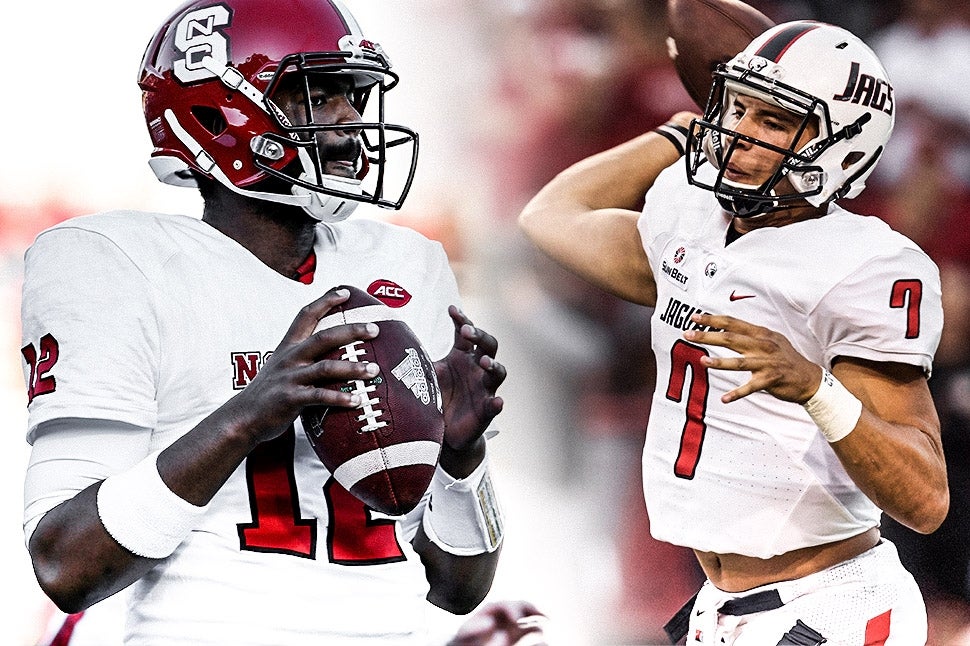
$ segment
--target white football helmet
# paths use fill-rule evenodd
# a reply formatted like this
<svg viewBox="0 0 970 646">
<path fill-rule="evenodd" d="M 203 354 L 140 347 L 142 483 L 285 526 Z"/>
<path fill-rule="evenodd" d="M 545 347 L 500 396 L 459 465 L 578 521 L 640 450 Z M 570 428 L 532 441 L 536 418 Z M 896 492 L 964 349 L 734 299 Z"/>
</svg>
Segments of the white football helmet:
<svg viewBox="0 0 970 646">
<path fill-rule="evenodd" d="M 705 115 L 692 123 L 688 140 L 687 168 L 690 183 L 714 192 L 725 209 L 742 218 L 790 207 L 803 200 L 816 207 L 835 199 L 856 197 L 863 189 L 893 130 L 895 106 L 893 90 L 883 67 L 871 49 L 857 37 L 842 28 L 814 21 L 797 21 L 778 25 L 760 35 L 744 50 L 717 71 Z M 794 141 L 815 120 L 819 134 L 797 150 L 781 148 L 723 127 L 736 94 L 752 96 L 804 117 Z M 761 186 L 743 184 L 726 179 L 723 174 L 740 140 L 784 154 L 779 170 Z M 708 161 L 719 172 L 711 183 L 700 178 L 697 171 Z M 787 177 L 795 192 L 778 195 L 775 187 L 782 178 Z"/>
</svg>

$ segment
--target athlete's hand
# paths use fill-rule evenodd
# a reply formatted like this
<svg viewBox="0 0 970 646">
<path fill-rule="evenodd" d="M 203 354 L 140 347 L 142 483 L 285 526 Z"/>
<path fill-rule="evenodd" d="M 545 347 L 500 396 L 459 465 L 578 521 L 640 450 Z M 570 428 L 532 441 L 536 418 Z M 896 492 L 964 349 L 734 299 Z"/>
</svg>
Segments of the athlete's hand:
<svg viewBox="0 0 970 646">
<path fill-rule="evenodd" d="M 684 333 L 684 338 L 694 343 L 729 348 L 741 356 L 719 358 L 704 356 L 700 362 L 709 369 L 751 372 L 751 379 L 742 386 L 723 395 L 720 400 L 727 403 L 737 400 L 757 391 L 765 391 L 781 400 L 803 404 L 814 395 L 821 381 L 822 369 L 796 351 L 787 338 L 779 333 L 733 317 L 704 314 L 695 314 L 691 318 L 694 322 L 720 331 L 690 330 Z"/>
<path fill-rule="evenodd" d="M 373 378 L 377 373 L 377 364 L 334 360 L 320 360 L 330 351 L 357 340 L 366 340 L 376 337 L 379 331 L 374 323 L 340 325 L 314 333 L 319 320 L 328 314 L 333 307 L 346 301 L 349 296 L 348 290 L 330 290 L 325 295 L 301 309 L 278 346 L 249 385 L 229 403 L 240 420 L 240 427 L 247 430 L 255 442 L 269 440 L 283 433 L 306 406 L 317 405 L 353 407 L 359 404 L 359 396 L 323 387 L 326 382 Z"/>
<path fill-rule="evenodd" d="M 524 601 L 503 601 L 486 604 L 463 623 L 454 638 L 446 646 L 510 646 L 527 643 L 523 639 L 528 636 L 527 642 L 531 646 L 540 646 L 546 643 L 542 633 L 542 626 L 545 616 L 533 605 Z"/>
<path fill-rule="evenodd" d="M 484 456 L 484 440 L 482 436 L 492 419 L 502 410 L 504 401 L 494 394 L 507 376 L 506 368 L 495 360 L 498 343 L 493 336 L 475 326 L 458 308 L 451 306 L 448 311 L 455 325 L 455 340 L 452 349 L 444 359 L 435 363 L 435 370 L 442 392 L 445 423 L 445 433 L 440 465 L 453 477 L 462 478 L 471 473 Z"/>
</svg>

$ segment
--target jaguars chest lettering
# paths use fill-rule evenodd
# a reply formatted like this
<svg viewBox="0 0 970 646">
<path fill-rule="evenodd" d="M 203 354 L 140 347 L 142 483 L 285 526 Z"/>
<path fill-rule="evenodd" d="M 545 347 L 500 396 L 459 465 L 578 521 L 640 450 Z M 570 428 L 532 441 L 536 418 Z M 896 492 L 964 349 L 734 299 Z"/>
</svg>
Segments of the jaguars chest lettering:
<svg viewBox="0 0 970 646">
<path fill-rule="evenodd" d="M 696 306 L 671 297 L 667 301 L 662 314 L 658 317 L 660 321 L 674 328 L 685 331 L 690 329 L 708 331 L 718 331 L 718 329 L 696 323 L 690 319 L 695 314 L 706 314 L 709 313 Z"/>
</svg>

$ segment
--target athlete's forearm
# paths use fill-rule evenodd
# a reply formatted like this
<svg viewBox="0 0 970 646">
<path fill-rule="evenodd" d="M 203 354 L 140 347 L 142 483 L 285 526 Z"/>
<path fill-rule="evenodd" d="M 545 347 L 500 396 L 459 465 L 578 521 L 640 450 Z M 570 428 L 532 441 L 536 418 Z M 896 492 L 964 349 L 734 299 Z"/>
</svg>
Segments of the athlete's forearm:
<svg viewBox="0 0 970 646">
<path fill-rule="evenodd" d="M 637 230 L 639 207 L 645 194 L 662 170 L 676 162 L 681 154 L 664 136 L 651 132 L 575 164 L 561 173 L 545 186 L 525 207 L 519 217 L 519 225 L 534 244 L 552 259 L 591 283 L 627 300 L 653 306 L 656 298 L 653 276 Z"/>
<path fill-rule="evenodd" d="M 90 486 L 44 515 L 31 536 L 28 547 L 39 584 L 56 605 L 66 612 L 78 612 L 123 589 L 140 578 L 161 560 L 140 556 L 123 546 L 106 529 L 99 506 L 99 491 L 104 481 Z M 177 496 L 193 505 L 204 506 L 222 486 L 251 449 L 244 433 L 239 433 L 234 424 L 240 422 L 230 404 L 216 411 L 159 455 L 157 466 L 162 482 Z M 143 492 L 132 490 L 126 493 L 134 500 Z M 143 501 L 150 506 L 155 501 Z"/>
<path fill-rule="evenodd" d="M 148 572 L 159 561 L 137 556 L 119 545 L 107 532 L 100 519 L 97 506 L 98 482 L 50 511 L 43 517 L 31 537 L 28 546 L 37 580 L 44 592 L 65 613 L 79 612 L 123 589 Z"/>
<path fill-rule="evenodd" d="M 949 495 L 943 454 L 931 431 L 904 424 L 886 422 L 864 408 L 862 416 L 853 432 L 833 445 L 846 471 L 863 492 L 888 514 L 901 523 L 920 533 L 930 533 L 939 527 L 946 516 L 949 503 Z"/>
<path fill-rule="evenodd" d="M 433 544 L 420 525 L 412 543 L 424 566 L 430 588 L 427 598 L 429 602 L 453 614 L 466 614 L 474 610 L 482 601 L 490 590 L 498 564 L 501 546 L 491 552 L 486 552 L 471 556 L 459 556 L 448 553 Z"/>
<path fill-rule="evenodd" d="M 862 414 L 853 430 L 832 446 L 849 475 L 864 493 L 893 518 L 918 532 L 929 533 L 935 530 L 946 517 L 949 503 L 949 494 L 938 418 L 924 378 L 892 378 L 863 365 L 841 361 L 833 369 L 833 374 L 863 402 Z"/>
</svg>

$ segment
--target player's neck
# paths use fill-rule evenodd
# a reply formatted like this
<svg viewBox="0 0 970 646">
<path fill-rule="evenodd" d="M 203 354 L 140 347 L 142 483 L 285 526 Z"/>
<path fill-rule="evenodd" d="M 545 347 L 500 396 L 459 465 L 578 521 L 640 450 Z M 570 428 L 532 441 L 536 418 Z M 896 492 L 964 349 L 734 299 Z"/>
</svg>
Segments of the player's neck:
<svg viewBox="0 0 970 646">
<path fill-rule="evenodd" d="M 299 208 L 252 200 L 242 200 L 233 204 L 207 202 L 204 210 L 203 221 L 243 246 L 268 267 L 287 277 L 293 277 L 314 246 L 316 222 Z"/>
<path fill-rule="evenodd" d="M 771 227 L 779 227 L 794 223 L 821 217 L 827 213 L 827 206 L 817 207 L 805 205 L 767 213 L 761 216 L 745 218 L 734 217 L 731 226 L 738 236 L 760 228 Z"/>
</svg>

